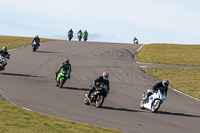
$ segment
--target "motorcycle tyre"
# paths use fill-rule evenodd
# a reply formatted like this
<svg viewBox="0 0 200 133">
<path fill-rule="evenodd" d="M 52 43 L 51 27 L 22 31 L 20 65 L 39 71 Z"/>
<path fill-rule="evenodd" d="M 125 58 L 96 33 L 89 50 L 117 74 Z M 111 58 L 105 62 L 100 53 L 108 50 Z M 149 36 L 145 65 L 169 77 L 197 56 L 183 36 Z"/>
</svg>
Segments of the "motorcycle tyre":
<svg viewBox="0 0 200 133">
<path fill-rule="evenodd" d="M 151 108 L 151 110 L 153 113 L 157 112 L 160 107 L 161 103 L 159 101 L 157 107 L 154 111 L 152 108 L 153 107 L 155 102 L 157 102 L 155 101 L 157 100 L 153 101 Z"/>
<path fill-rule="evenodd" d="M 95 104 L 96 107 L 99 108 L 101 107 L 104 101 L 104 96 L 102 95 L 97 95 L 96 101 Z M 101 101 L 99 104 L 97 100 L 98 100 L 98 97 L 100 97 Z"/>
<path fill-rule="evenodd" d="M 140 108 L 143 110 L 145 110 L 144 106 L 144 102 L 143 99 L 140 103 Z"/>
<path fill-rule="evenodd" d="M 88 99 L 86 97 L 84 98 L 84 102 L 87 106 L 88 105 L 90 104 Z"/>
<path fill-rule="evenodd" d="M 59 88 L 62 88 L 64 83 L 64 79 L 61 79 L 60 81 Z"/>
</svg>

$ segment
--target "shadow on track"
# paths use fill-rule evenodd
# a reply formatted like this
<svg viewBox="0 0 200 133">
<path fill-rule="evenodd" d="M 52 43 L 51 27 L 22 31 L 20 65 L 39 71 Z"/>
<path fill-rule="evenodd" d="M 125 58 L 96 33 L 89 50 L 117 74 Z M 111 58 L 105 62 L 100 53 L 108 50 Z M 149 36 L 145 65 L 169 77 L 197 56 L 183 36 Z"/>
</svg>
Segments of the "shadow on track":
<svg viewBox="0 0 200 133">
<path fill-rule="evenodd" d="M 0 73 L 2 75 L 16 76 L 25 77 L 35 77 L 46 78 L 48 77 L 41 76 L 37 76 L 24 74 L 20 74 L 8 73 Z"/>
<path fill-rule="evenodd" d="M 69 87 L 62 87 L 63 89 L 76 90 L 89 91 L 91 89 L 81 88 Z"/>
<path fill-rule="evenodd" d="M 174 113 L 163 111 L 157 111 L 159 112 L 155 112 L 159 114 L 170 115 L 180 116 L 189 117 L 200 117 L 200 116 L 196 115 L 193 115 L 181 113 Z"/>
<path fill-rule="evenodd" d="M 144 111 L 135 110 L 123 108 L 117 108 L 105 106 L 102 106 L 101 109 L 115 110 L 121 111 L 132 112 L 142 112 Z"/>
<path fill-rule="evenodd" d="M 37 51 L 35 52 L 42 53 L 60 53 L 58 52 L 46 51 Z"/>
</svg>

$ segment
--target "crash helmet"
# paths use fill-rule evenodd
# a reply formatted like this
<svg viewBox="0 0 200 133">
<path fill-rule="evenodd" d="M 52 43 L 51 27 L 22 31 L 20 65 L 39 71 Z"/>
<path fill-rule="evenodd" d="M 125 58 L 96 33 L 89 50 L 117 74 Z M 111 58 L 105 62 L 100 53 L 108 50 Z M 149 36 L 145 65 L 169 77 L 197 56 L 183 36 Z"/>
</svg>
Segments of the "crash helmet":
<svg viewBox="0 0 200 133">
<path fill-rule="evenodd" d="M 7 47 L 3 47 L 2 50 L 6 52 L 7 52 Z"/>
<path fill-rule="evenodd" d="M 67 57 L 65 60 L 65 64 L 69 64 L 69 59 Z"/>
<path fill-rule="evenodd" d="M 72 29 L 70 29 L 70 32 L 72 32 Z"/>
<path fill-rule="evenodd" d="M 165 88 L 166 87 L 169 85 L 169 81 L 166 79 L 165 78 L 162 82 L 162 84 Z"/>
<path fill-rule="evenodd" d="M 105 80 L 108 80 L 109 74 L 108 72 L 103 72 L 103 74 L 102 75 Z"/>
</svg>

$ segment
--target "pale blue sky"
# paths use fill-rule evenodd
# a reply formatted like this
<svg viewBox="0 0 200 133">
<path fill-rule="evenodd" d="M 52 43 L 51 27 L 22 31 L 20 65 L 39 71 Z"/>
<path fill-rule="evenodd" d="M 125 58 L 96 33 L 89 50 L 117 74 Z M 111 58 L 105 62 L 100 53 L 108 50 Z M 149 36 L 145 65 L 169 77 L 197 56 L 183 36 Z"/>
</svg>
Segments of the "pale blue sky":
<svg viewBox="0 0 200 133">
<path fill-rule="evenodd" d="M 44 0 L 0 0 L 0 35 L 8 35 L 34 37 L 37 34 L 41 37 L 50 38 L 67 39 L 67 31 L 72 28 L 75 34 L 80 29 L 83 31 L 88 29 L 89 35 L 89 41 L 109 42 L 132 43 L 134 37 L 138 38 L 140 43 L 167 43 L 190 44 L 200 44 L 200 0 L 116 0 Z"/>
</svg>

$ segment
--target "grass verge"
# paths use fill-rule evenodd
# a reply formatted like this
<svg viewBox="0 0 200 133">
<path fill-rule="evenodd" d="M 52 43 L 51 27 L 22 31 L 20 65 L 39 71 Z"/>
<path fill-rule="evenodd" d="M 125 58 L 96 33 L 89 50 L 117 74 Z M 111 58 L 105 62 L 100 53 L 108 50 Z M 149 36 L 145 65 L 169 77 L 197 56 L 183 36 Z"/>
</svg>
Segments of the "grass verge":
<svg viewBox="0 0 200 133">
<path fill-rule="evenodd" d="M 180 65 L 200 66 L 200 60 L 199 62 L 200 56 L 200 45 L 186 45 L 168 44 L 150 44 L 144 46 L 135 57 L 135 60 L 138 62 L 151 63 L 163 64 Z"/>
<path fill-rule="evenodd" d="M 49 116 L 34 112 L 29 111 L 19 108 L 4 101 L 0 97 L 0 132 L 3 133 L 69 133 L 97 133 L 101 133 L 105 132 L 112 133 L 119 133 L 119 131 L 112 130 L 94 126 L 72 122 L 61 119 L 55 117 Z"/>
<path fill-rule="evenodd" d="M 1 98 L 0 99 L 0 133 L 52 133 L 69 133 L 67 132 L 74 133 L 92 133 L 96 132 L 97 133 L 105 133 L 103 132 L 112 133 L 119 133 L 119 131 L 112 130 L 90 125 L 77 123 L 68 121 L 58 118 L 38 113 L 25 110 L 17 107 L 6 102 Z M 4 46 L 8 47 L 8 49 L 29 45 L 31 44 L 33 38 L 27 37 L 4 36 L 0 36 L 0 48 Z M 50 41 L 54 39 L 47 39 L 41 38 L 41 42 Z"/>
</svg>

